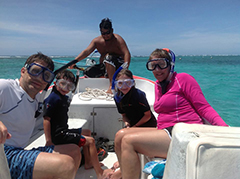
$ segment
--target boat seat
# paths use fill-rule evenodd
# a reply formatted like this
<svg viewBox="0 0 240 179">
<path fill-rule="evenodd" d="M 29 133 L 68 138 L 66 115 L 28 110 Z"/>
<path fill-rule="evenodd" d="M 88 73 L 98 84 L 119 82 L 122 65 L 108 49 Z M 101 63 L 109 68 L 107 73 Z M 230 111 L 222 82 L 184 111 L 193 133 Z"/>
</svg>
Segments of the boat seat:
<svg viewBox="0 0 240 179">
<path fill-rule="evenodd" d="M 165 167 L 163 179 L 208 179 L 212 179 L 239 178 L 240 174 L 240 154 L 240 127 L 225 127 L 208 125 L 179 123 L 174 126 L 172 133 L 172 140 L 169 147 L 168 156 Z M 152 161 L 158 161 L 160 158 L 150 158 L 146 156 L 140 155 L 141 164 L 142 168 L 147 162 Z M 151 175 L 147 176 L 148 175 L 142 173 L 142 178 L 146 178 L 150 179 L 154 176 Z"/>
<path fill-rule="evenodd" d="M 214 179 L 239 178 L 240 174 L 240 154 L 240 132 L 239 127 L 224 127 L 207 125 L 193 124 L 189 124 L 179 123 L 174 126 L 172 135 L 172 139 L 168 153 L 167 157 L 168 156 L 164 173 L 163 179 L 176 179 L 176 175 L 178 179 Z"/>
</svg>

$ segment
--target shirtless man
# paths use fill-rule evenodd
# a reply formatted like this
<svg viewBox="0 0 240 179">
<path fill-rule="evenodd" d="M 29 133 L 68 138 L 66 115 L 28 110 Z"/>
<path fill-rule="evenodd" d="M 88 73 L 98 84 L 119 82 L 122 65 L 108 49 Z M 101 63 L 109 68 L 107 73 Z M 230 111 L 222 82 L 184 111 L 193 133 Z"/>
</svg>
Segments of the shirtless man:
<svg viewBox="0 0 240 179">
<path fill-rule="evenodd" d="M 131 57 L 130 53 L 125 41 L 124 40 L 120 35 L 116 34 L 113 33 L 112 23 L 108 18 L 104 18 L 101 22 L 99 26 L 100 28 L 101 35 L 93 39 L 87 48 L 80 53 L 75 59 L 79 61 L 82 60 L 92 53 L 96 48 L 101 55 L 100 58 L 100 63 L 104 63 L 106 68 L 107 73 L 110 83 L 109 89 L 108 89 L 107 93 L 111 93 L 111 90 L 112 78 L 116 70 L 125 62 L 127 62 L 129 67 L 129 65 Z"/>
</svg>

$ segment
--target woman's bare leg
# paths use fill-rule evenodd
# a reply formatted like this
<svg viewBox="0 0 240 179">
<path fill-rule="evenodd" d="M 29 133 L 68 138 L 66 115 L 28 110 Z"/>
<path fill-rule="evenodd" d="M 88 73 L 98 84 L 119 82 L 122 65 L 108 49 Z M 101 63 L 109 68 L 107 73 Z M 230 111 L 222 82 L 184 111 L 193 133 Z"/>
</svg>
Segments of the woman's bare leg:
<svg viewBox="0 0 240 179">
<path fill-rule="evenodd" d="M 117 156 L 119 163 L 121 169 L 121 156 L 122 148 L 121 150 L 122 144 L 122 138 L 126 135 L 128 135 L 132 133 L 147 131 L 156 130 L 155 128 L 147 128 L 143 127 L 141 128 L 137 127 L 134 127 L 130 128 L 125 128 L 118 131 L 115 136 L 114 147 L 115 145 L 115 152 Z"/>
<path fill-rule="evenodd" d="M 120 166 L 122 171 L 122 175 L 123 179 L 127 179 L 129 178 L 134 179 L 138 179 L 140 175 L 140 163 L 139 159 L 138 154 L 139 153 L 152 157 L 156 157 L 155 156 L 159 157 L 166 158 L 170 142 L 171 141 L 168 135 L 164 130 L 150 129 L 148 128 L 149 130 L 144 129 L 144 130 L 135 131 L 134 133 L 129 133 L 124 135 L 122 139 L 121 146 L 121 162 Z"/>
</svg>

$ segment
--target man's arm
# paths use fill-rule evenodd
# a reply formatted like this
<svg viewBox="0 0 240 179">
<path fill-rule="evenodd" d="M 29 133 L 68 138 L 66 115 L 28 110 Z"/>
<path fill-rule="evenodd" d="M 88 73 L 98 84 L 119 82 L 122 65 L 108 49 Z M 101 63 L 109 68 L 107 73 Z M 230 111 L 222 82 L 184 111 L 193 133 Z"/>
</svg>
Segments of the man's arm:
<svg viewBox="0 0 240 179">
<path fill-rule="evenodd" d="M 55 145 L 52 143 L 51 134 L 51 124 L 50 122 L 51 118 L 47 116 L 44 116 L 43 127 L 44 125 L 44 130 L 46 142 L 45 146 L 46 144 L 46 146 Z"/>
<path fill-rule="evenodd" d="M 91 54 L 96 48 L 95 41 L 95 39 L 93 39 L 87 48 L 80 53 L 75 59 L 79 61 L 83 60 L 85 58 Z"/>
<path fill-rule="evenodd" d="M 6 127 L 2 122 L 1 120 L 0 122 L 0 144 L 1 144 L 5 143 L 6 139 L 10 139 L 11 138 L 11 134 L 9 133 L 8 132 L 7 128 Z"/>
</svg>

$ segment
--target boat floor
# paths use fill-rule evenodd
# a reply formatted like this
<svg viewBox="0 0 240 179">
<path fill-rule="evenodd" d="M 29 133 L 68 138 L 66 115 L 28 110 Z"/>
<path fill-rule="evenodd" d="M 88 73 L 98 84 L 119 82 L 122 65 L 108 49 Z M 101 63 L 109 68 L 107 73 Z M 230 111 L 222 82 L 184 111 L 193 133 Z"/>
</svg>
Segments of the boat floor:
<svg viewBox="0 0 240 179">
<path fill-rule="evenodd" d="M 91 169 L 86 170 L 85 171 L 84 166 L 81 166 L 77 172 L 77 173 L 75 178 L 78 179 L 97 179 L 96 173 L 95 172 L 93 168 Z M 112 167 L 113 165 L 117 160 L 116 154 L 113 152 L 108 152 L 108 156 L 102 161 L 100 162 L 104 164 L 105 165 L 101 168 L 103 169 L 107 169 Z"/>
<path fill-rule="evenodd" d="M 31 149 L 34 147 L 44 146 L 45 144 L 45 135 L 42 126 L 39 126 L 37 130 L 30 140 L 30 144 L 24 149 Z M 91 169 L 85 170 L 84 165 L 82 165 L 77 172 L 75 179 L 97 179 L 97 177 L 93 168 Z M 116 161 L 117 161 L 117 157 L 115 153 L 113 152 L 108 152 L 108 156 L 102 161 L 100 162 L 103 164 L 102 169 L 106 169 L 111 168 Z M 79 123 L 79 119 L 69 119 L 69 128 L 76 128 L 80 127 L 85 123 Z"/>
</svg>

